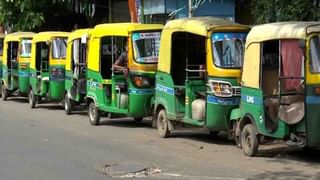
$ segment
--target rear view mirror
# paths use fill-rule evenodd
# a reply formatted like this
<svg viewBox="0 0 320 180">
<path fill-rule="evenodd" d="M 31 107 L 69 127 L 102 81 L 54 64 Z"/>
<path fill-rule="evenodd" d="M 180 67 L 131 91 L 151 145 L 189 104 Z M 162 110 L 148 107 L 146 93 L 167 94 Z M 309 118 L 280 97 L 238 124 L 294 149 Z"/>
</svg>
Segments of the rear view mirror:
<svg viewBox="0 0 320 180">
<path fill-rule="evenodd" d="M 299 40 L 298 43 L 299 48 L 303 50 L 306 48 L 306 44 L 305 40 Z"/>
</svg>

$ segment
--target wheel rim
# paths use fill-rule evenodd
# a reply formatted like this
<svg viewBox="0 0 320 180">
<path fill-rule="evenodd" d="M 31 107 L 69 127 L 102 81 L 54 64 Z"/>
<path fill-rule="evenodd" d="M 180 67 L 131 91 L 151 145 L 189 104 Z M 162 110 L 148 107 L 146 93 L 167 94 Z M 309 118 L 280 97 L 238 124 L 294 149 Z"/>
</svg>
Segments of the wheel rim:
<svg viewBox="0 0 320 180">
<path fill-rule="evenodd" d="M 249 134 L 246 134 L 245 141 L 247 148 L 250 149 L 251 147 L 251 139 Z"/>
<path fill-rule="evenodd" d="M 89 112 L 90 118 L 91 121 L 94 122 L 94 117 L 95 119 L 96 112 L 95 108 L 91 107 Z"/>
<path fill-rule="evenodd" d="M 68 103 L 68 98 L 66 94 L 65 101 L 65 109 L 67 112 L 69 108 Z"/>
<path fill-rule="evenodd" d="M 4 93 L 3 88 L 4 90 L 3 86 L 1 87 L 2 99 L 4 99 Z"/>
<path fill-rule="evenodd" d="M 29 103 L 31 106 L 33 102 L 31 101 L 33 101 L 33 97 L 31 96 L 33 96 L 32 91 L 30 91 L 29 96 Z"/>
<path fill-rule="evenodd" d="M 166 127 L 166 121 L 163 115 L 161 114 L 159 117 L 159 123 L 161 131 L 165 131 Z"/>
</svg>

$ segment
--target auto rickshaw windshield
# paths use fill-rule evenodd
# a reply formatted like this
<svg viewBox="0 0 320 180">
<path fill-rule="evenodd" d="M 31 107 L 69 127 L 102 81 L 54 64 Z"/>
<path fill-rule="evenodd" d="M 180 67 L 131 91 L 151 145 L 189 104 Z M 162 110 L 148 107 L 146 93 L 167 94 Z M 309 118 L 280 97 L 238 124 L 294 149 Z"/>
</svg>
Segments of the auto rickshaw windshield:
<svg viewBox="0 0 320 180">
<path fill-rule="evenodd" d="M 310 71 L 314 73 L 320 73 L 320 40 L 319 35 L 315 36 L 310 39 Z"/>
<path fill-rule="evenodd" d="M 160 32 L 134 32 L 132 35 L 133 44 L 134 56 L 135 61 L 139 63 L 157 63 L 158 61 L 159 54 L 160 38 Z"/>
<path fill-rule="evenodd" d="M 32 40 L 30 39 L 23 39 L 21 42 L 20 56 L 24 58 L 30 58 L 31 56 L 31 52 Z"/>
<path fill-rule="evenodd" d="M 57 38 L 52 41 L 52 58 L 57 59 L 65 59 L 66 57 L 67 38 Z"/>
<path fill-rule="evenodd" d="M 243 63 L 244 51 L 245 45 L 245 41 L 247 34 L 248 33 L 232 33 L 226 32 L 228 33 L 213 33 L 212 36 L 212 43 L 214 60 L 214 64 L 218 67 L 225 68 L 241 68 Z"/>
</svg>

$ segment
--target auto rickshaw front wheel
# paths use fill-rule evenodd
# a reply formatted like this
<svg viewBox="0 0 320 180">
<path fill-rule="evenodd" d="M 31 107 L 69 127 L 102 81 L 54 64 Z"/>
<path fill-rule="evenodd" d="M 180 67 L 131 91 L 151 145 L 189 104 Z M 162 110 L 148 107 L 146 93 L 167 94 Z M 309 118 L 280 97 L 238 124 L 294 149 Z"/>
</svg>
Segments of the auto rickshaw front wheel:
<svg viewBox="0 0 320 180">
<path fill-rule="evenodd" d="M 91 125 L 95 125 L 93 126 L 99 125 L 100 121 L 100 113 L 96 106 L 95 105 L 94 101 L 93 103 L 92 101 L 89 105 L 88 110 L 89 120 Z"/>
<path fill-rule="evenodd" d="M 256 134 L 256 128 L 251 124 L 246 124 L 242 130 L 241 135 L 241 142 L 242 151 L 244 152 L 245 156 L 247 156 L 251 157 L 256 155 L 258 151 L 259 142 Z"/>
<path fill-rule="evenodd" d="M 1 97 L 3 101 L 6 101 L 8 97 L 8 93 L 4 84 L 2 84 L 1 89 L 2 96 Z"/>
<path fill-rule="evenodd" d="M 157 119 L 157 129 L 159 134 L 161 138 L 166 138 L 170 136 L 169 123 L 169 121 L 167 117 L 165 109 L 161 109 L 158 114 Z"/>
<path fill-rule="evenodd" d="M 66 115 L 70 115 L 72 111 L 73 107 L 73 105 L 69 97 L 68 98 L 68 93 L 65 94 L 64 103 L 64 107 Z"/>
<path fill-rule="evenodd" d="M 30 108 L 35 108 L 36 104 L 36 98 L 34 94 L 32 89 L 30 89 L 28 97 Z"/>
</svg>

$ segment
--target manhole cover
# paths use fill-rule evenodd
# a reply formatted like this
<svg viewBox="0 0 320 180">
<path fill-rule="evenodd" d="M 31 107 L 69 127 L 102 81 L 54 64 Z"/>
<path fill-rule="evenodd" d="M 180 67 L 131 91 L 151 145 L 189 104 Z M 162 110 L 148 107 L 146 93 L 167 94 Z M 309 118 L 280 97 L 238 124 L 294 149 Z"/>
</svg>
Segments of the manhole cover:
<svg viewBox="0 0 320 180">
<path fill-rule="evenodd" d="M 107 175 L 112 176 L 121 176 L 125 175 L 130 174 L 142 173 L 147 171 L 148 167 L 144 165 L 136 163 L 126 163 L 124 164 L 117 164 L 105 165 L 104 169 L 104 173 Z"/>
</svg>

